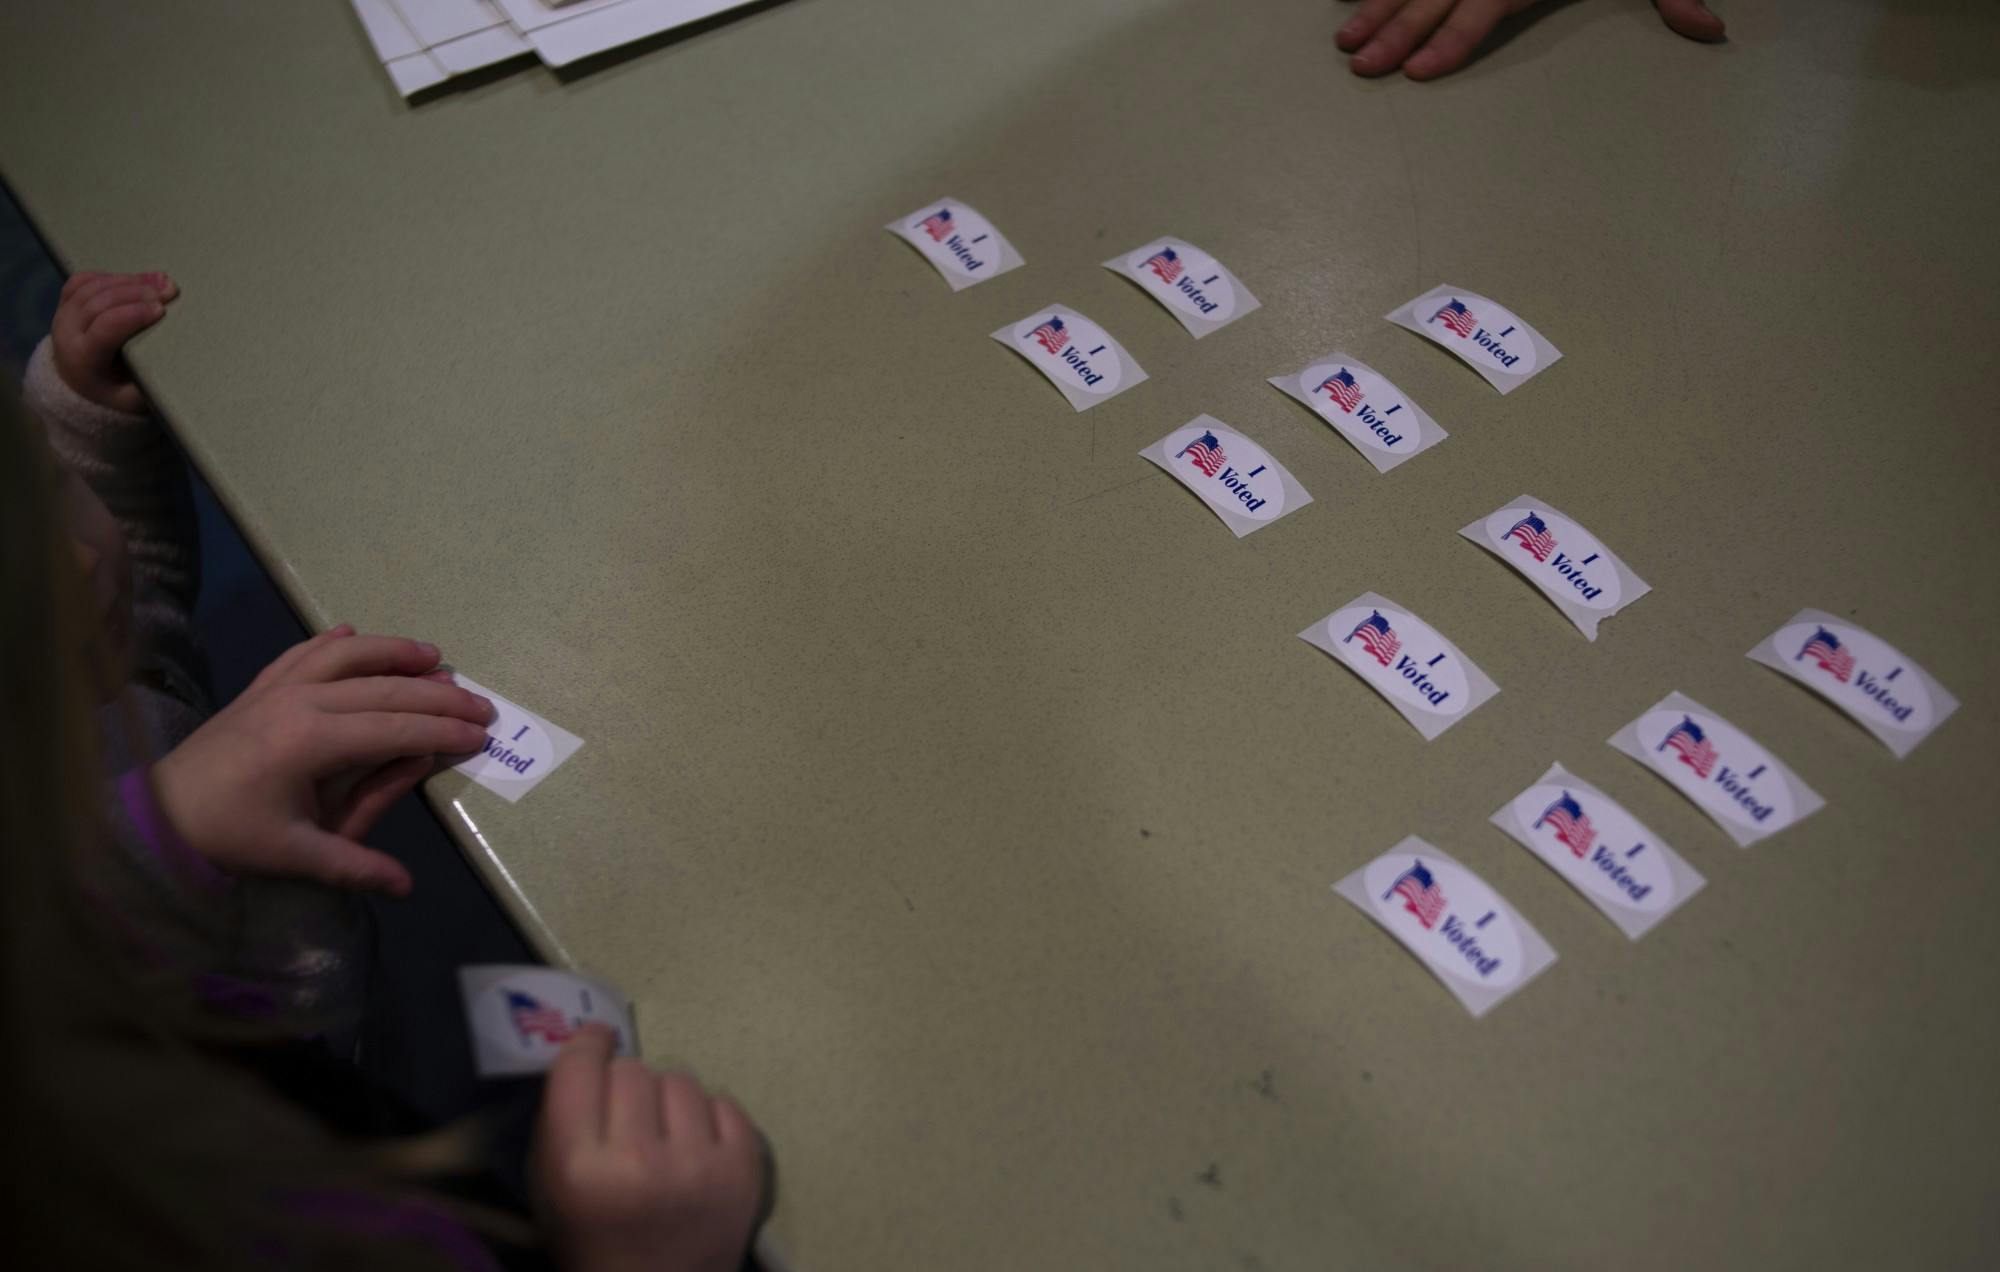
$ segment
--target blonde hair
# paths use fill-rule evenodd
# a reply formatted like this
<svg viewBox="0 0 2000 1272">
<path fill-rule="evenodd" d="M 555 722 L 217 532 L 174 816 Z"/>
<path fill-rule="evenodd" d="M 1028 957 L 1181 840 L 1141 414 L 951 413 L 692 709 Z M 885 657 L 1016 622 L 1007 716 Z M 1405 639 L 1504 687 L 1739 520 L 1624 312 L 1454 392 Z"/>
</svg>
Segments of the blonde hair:
<svg viewBox="0 0 2000 1272">
<path fill-rule="evenodd" d="M 20 1267 L 145 1268 L 199 1266 L 402 1267 L 461 1266 L 439 1247 L 311 1221 L 285 1198 L 333 1195 L 393 1205 L 437 1201 L 398 1181 L 387 1167 L 453 1164 L 467 1156 L 463 1137 L 399 1143 L 386 1153 L 343 1141 L 219 1053 L 219 1045 L 244 1041 L 244 1030 L 203 1012 L 189 984 L 140 983 L 86 897 L 100 880 L 105 844 L 92 696 L 85 664 L 91 627 L 68 543 L 57 527 L 53 459 L 21 409 L 15 387 L 0 381 L 0 1022 L 0 1102 L 8 1179 L 0 1189 L 0 1236 Z M 460 1214 L 488 1232 L 508 1221 L 483 1211 Z"/>
</svg>

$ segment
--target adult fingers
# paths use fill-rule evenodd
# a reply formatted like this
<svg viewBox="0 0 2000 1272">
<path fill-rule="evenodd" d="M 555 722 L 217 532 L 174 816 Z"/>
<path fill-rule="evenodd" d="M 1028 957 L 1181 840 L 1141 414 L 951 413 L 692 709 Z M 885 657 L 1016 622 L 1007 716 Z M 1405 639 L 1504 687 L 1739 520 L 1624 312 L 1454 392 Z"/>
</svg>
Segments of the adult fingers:
<svg viewBox="0 0 2000 1272">
<path fill-rule="evenodd" d="M 1353 15 L 1337 30 L 1335 38 L 1337 46 L 1350 53 L 1365 44 L 1408 0 L 1364 0 Z"/>
<path fill-rule="evenodd" d="M 1505 14 L 1520 6 L 1504 0 L 1462 0 L 1451 11 L 1425 44 L 1404 62 L 1404 70 L 1412 79 L 1425 80 L 1446 74 L 1462 66 Z"/>
<path fill-rule="evenodd" d="M 1656 6 L 1666 24 L 1675 32 L 1691 39 L 1710 41 L 1722 38 L 1725 32 L 1725 22 L 1700 0 L 1656 0 Z"/>
<path fill-rule="evenodd" d="M 298 661 L 312 651 L 332 641 L 355 635 L 355 630 L 350 624 L 342 623 L 291 647 L 265 667 L 252 682 L 245 693 L 259 689 L 284 678 Z"/>
<path fill-rule="evenodd" d="M 362 711 L 320 715 L 310 743 L 311 764 L 319 777 L 346 768 L 371 768 L 402 757 L 470 754 L 483 748 L 488 735 L 480 725 L 452 717 L 406 712 Z"/>
<path fill-rule="evenodd" d="M 284 680 L 301 683 L 322 683 L 359 676 L 395 675 L 418 676 L 437 667 L 440 653 L 435 645 L 399 637 L 356 635 L 341 640 L 324 643 L 308 651 L 287 670 Z"/>
<path fill-rule="evenodd" d="M 643 1062 L 635 1058 L 621 1057 L 611 1061 L 606 1112 L 606 1140 L 612 1143 L 634 1143 L 662 1138 L 660 1094 L 653 1075 Z"/>
<path fill-rule="evenodd" d="M 323 710 L 335 712 L 385 711 L 420 713 L 458 718 L 481 726 L 491 722 L 497 714 L 491 701 L 451 683 L 420 676 L 366 676 L 337 681 L 311 689 L 312 701 Z"/>
<path fill-rule="evenodd" d="M 703 1143 L 718 1143 L 719 1135 L 714 1113 L 708 1095 L 693 1078 L 685 1074 L 667 1073 L 658 1078 L 662 1132 L 670 1138 L 692 1140 Z"/>
<path fill-rule="evenodd" d="M 1455 0 L 1410 0 L 1351 58 L 1351 67 L 1356 73 L 1366 76 L 1380 75 L 1395 70 L 1431 32 L 1454 6 Z"/>
<path fill-rule="evenodd" d="M 548 1069 L 539 1120 L 542 1146 L 559 1151 L 576 1146 L 601 1142 L 604 1137 L 609 1080 L 608 1067 L 616 1047 L 616 1034 L 607 1026 L 591 1022 L 565 1044 Z"/>
<path fill-rule="evenodd" d="M 376 893 L 393 897 L 407 896 L 413 883 L 407 869 L 390 856 L 309 824 L 297 823 L 287 837 L 288 867 L 283 873 L 315 881 L 339 890 Z"/>
<path fill-rule="evenodd" d="M 389 762 L 368 774 L 347 791 L 331 819 L 331 828 L 335 834 L 355 839 L 363 837 L 395 801 L 411 790 L 432 772 L 433 762 L 430 756 L 415 756 Z"/>
</svg>

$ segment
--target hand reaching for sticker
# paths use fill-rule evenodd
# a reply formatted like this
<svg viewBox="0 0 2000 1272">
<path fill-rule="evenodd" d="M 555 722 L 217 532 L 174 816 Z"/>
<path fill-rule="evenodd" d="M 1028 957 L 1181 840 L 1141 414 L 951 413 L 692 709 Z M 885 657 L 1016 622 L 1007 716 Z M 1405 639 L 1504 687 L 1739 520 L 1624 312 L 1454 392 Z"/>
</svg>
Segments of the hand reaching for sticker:
<svg viewBox="0 0 2000 1272">
<path fill-rule="evenodd" d="M 637 1058 L 615 1058 L 613 1031 L 592 1023 L 566 1044 L 549 1070 L 531 1159 L 538 1206 L 552 1229 L 560 1266 L 567 1272 L 733 1272 L 741 1266 L 758 1214 L 765 1176 L 761 1136 L 742 1109 L 726 1097 L 712 1096 L 686 1074 L 656 1074 Z"/>
<path fill-rule="evenodd" d="M 58 375 L 71 390 L 92 403 L 129 414 L 143 414 L 149 405 L 122 356 L 125 344 L 134 336 L 160 320 L 166 304 L 178 295 L 178 286 L 165 273 L 122 274 L 88 271 L 70 276 L 63 288 L 51 326 L 52 351 Z"/>
<path fill-rule="evenodd" d="M 1362 0 L 1356 12 L 1335 34 L 1339 49 L 1351 54 L 1350 67 L 1361 76 L 1381 76 L 1401 67 L 1412 80 L 1429 80 L 1463 67 L 1503 17 L 1532 8 L 1540 0 Z M 1700 0 L 1653 0 L 1667 26 L 1680 35 L 1705 42 L 1722 38 L 1725 23 Z"/>
<path fill-rule="evenodd" d="M 341 888 L 405 895 L 412 884 L 400 862 L 357 842 L 394 801 L 428 775 L 437 756 L 471 753 L 483 746 L 492 703 L 449 682 L 435 647 L 407 639 L 356 635 L 344 625 L 292 648 L 267 667 L 240 696 L 154 765 L 152 776 L 161 809 L 186 842 L 214 866 L 232 873 L 311 880 Z"/>
</svg>

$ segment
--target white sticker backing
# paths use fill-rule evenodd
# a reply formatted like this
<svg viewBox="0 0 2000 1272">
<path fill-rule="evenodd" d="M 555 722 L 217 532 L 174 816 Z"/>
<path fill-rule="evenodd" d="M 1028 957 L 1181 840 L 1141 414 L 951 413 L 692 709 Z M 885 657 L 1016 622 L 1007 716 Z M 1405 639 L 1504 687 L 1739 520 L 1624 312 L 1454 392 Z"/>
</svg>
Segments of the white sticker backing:
<svg viewBox="0 0 2000 1272">
<path fill-rule="evenodd" d="M 1386 472 L 1447 438 L 1447 432 L 1382 374 L 1337 350 L 1317 359 L 1295 374 L 1271 377 L 1269 383 L 1308 407 L 1358 449 L 1381 472 Z"/>
<path fill-rule="evenodd" d="M 1334 885 L 1334 890 L 1392 935 L 1430 969 L 1475 1018 L 1518 991 L 1557 959 L 1547 941 L 1503 898 L 1474 873 L 1418 837 L 1410 835 L 1390 851 Z"/>
<path fill-rule="evenodd" d="M 1365 593 L 1300 633 L 1300 638 L 1331 655 L 1376 690 L 1427 739 L 1433 739 L 1496 694 L 1499 687 L 1456 646 L 1422 620 L 1376 593 Z"/>
<path fill-rule="evenodd" d="M 1824 806 L 1824 800 L 1761 745 L 1733 725 L 1676 691 L 1613 735 L 1607 742 L 1653 770 L 1715 821 L 1739 846 L 1746 847 L 1807 817 Z"/>
<path fill-rule="evenodd" d="M 1036 311 L 1027 318 L 991 333 L 992 338 L 1020 355 L 1048 379 L 1079 413 L 1148 379 L 1147 375 L 1116 340 L 1090 319 L 1065 306 L 1053 305 Z"/>
<path fill-rule="evenodd" d="M 1599 621 L 1621 611 L 1651 590 L 1623 561 L 1580 525 L 1541 500 L 1525 495 L 1462 530 L 1461 535 L 1497 556 L 1533 584 L 1591 640 L 1596 640 Z"/>
<path fill-rule="evenodd" d="M 1610 797 L 1556 763 L 1534 784 L 1496 812 L 1490 821 L 1536 855 L 1634 941 L 1703 888 L 1707 881 L 1653 832 Z"/>
<path fill-rule="evenodd" d="M 497 717 L 486 726 L 487 739 L 483 749 L 451 767 L 511 802 L 516 802 L 584 745 L 581 739 L 454 670 L 453 679 L 458 686 L 492 701 Z"/>
<path fill-rule="evenodd" d="M 1958 700 L 1919 665 L 1869 631 L 1821 610 L 1805 609 L 1746 655 L 1805 685 L 1857 721 L 1902 759 L 1959 708 Z"/>
<path fill-rule="evenodd" d="M 1449 287 L 1438 287 L 1386 315 L 1388 320 L 1426 337 L 1459 357 L 1502 393 L 1508 393 L 1558 360 L 1562 354 L 1530 325 L 1499 304 L 1477 294 Z"/>
<path fill-rule="evenodd" d="M 1312 502 L 1312 497 L 1282 465 L 1255 443 L 1205 413 L 1138 453 L 1170 474 L 1202 499 L 1239 539 Z"/>
<path fill-rule="evenodd" d="M 1193 337 L 1198 339 L 1260 308 L 1260 303 L 1234 275 L 1212 256 L 1184 240 L 1167 237 L 1105 262 L 1103 266 L 1135 282 L 1173 315 Z"/>
<path fill-rule="evenodd" d="M 926 206 L 884 227 L 920 252 L 956 292 L 1021 266 L 1025 262 L 1008 240 L 979 212 L 956 199 L 943 199 Z"/>
<path fill-rule="evenodd" d="M 590 1021 L 610 1026 L 617 1034 L 617 1054 L 637 1055 L 637 1040 L 627 999 L 610 985 L 578 974 L 534 965 L 472 965 L 459 968 L 459 978 L 477 1073 L 482 1077 L 511 1076 L 545 1071 L 565 1043 Z"/>
</svg>

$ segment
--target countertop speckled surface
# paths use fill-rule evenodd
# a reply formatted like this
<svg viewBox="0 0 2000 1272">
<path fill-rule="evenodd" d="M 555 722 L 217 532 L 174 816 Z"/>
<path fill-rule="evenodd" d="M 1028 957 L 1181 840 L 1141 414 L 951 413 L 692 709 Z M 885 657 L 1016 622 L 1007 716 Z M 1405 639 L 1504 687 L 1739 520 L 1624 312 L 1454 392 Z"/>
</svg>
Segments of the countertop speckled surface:
<svg viewBox="0 0 2000 1272">
<path fill-rule="evenodd" d="M 1023 0 L 1007 5 L 802 0 L 564 81 L 529 67 L 410 108 L 394 96 L 344 4 L 119 6 L 98 0 L 0 15 L 0 169 L 67 261 L 173 270 L 186 294 L 134 359 L 200 463 L 307 616 L 429 637 L 469 673 L 587 739 L 583 751 L 516 806 L 448 775 L 429 794 L 546 947 L 628 987 L 652 1057 L 690 1064 L 752 1105 L 782 1153 L 779 1243 L 805 1270 L 1964 1267 L 1994 1259 L 1991 928 L 2000 830 L 1993 345 L 1999 336 L 2000 10 L 1978 2 L 1732 4 L 1727 47 L 1680 42 L 1637 0 L 1561 4 L 1461 76 L 1429 86 L 1352 79 L 1329 44 L 1340 10 L 1314 0 Z M 1409 832 L 1423 835 L 1497 885 L 1560 951 L 1550 972 L 1477 1023 L 1329 885 Z M 1556 759 L 1620 798 L 1710 878 L 1707 891 L 1634 944 L 1485 819 Z M 1603 739 L 1674 688 L 1730 716 L 1830 798 L 1827 810 L 1747 853 Z M 1967 705 L 1907 761 L 1743 653 L 1803 605 L 1850 615 L 1916 656 Z M 1496 700 L 1431 744 L 1295 632 L 1362 590 L 1380 590 L 1437 624 L 1500 682 Z M 1551 499 L 1614 546 L 1656 589 L 1593 643 L 1456 528 L 1526 490 Z M 1203 410 L 1257 438 L 1314 494 L 1313 505 L 1241 542 L 1136 451 Z M 1264 379 L 1339 346 L 1395 379 L 1452 437 L 1386 476 Z M 1444 282 L 1489 294 L 1535 323 L 1566 356 L 1509 397 L 1381 315 Z M 1083 416 L 985 333 L 1058 300 L 1105 324 L 1153 378 Z M 1100 260 L 1165 233 L 1212 250 L 1262 298 L 1263 310 L 1199 343 Z M 971 200 L 1021 248 L 1027 267 L 956 295 L 880 224 L 944 193 Z"/>
</svg>

